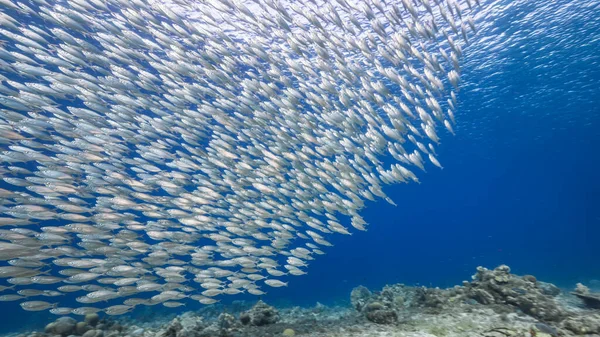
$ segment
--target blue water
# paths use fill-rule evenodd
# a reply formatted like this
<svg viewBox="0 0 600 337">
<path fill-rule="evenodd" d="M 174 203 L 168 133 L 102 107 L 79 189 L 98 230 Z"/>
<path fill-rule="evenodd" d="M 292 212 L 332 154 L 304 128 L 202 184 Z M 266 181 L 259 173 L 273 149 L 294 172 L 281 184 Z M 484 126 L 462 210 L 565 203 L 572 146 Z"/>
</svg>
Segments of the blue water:
<svg viewBox="0 0 600 337">
<path fill-rule="evenodd" d="M 455 135 L 442 134 L 443 143 L 438 149 L 438 158 L 445 168 L 441 170 L 431 165 L 419 177 L 421 183 L 387 186 L 384 191 L 399 205 L 395 207 L 384 202 L 368 203 L 362 214 L 370 226 L 367 232 L 356 232 L 351 236 L 336 235 L 328 238 L 335 246 L 324 249 L 327 254 L 312 261 L 305 276 L 287 278 L 289 287 L 273 289 L 263 299 L 272 303 L 314 305 L 317 301 L 328 304 L 348 302 L 350 290 L 360 284 L 373 288 L 395 283 L 450 287 L 470 278 L 478 265 L 490 268 L 507 263 L 517 274 L 534 274 L 537 278 L 566 287 L 600 278 L 600 180 L 598 174 L 600 163 L 600 17 L 600 3 L 587 0 L 559 1 L 532 0 L 487 2 L 480 21 L 485 24 L 465 49 Z M 55 317 L 47 313 L 25 313 L 14 303 L 0 303 L 1 311 L 15 314 L 2 316 L 2 331 L 42 325 Z M 152 307 L 158 315 L 176 310 Z M 230 300 L 256 298 L 232 296 Z M 200 308 L 189 303 L 187 309 Z"/>
<path fill-rule="evenodd" d="M 426 174 L 419 175 L 421 183 L 387 186 L 384 190 L 399 206 L 395 207 L 383 202 L 369 203 L 363 213 L 370 226 L 368 232 L 357 232 L 352 236 L 334 237 L 326 255 L 312 262 L 306 276 L 293 278 L 288 289 L 270 290 L 273 298 L 281 296 L 308 305 L 318 301 L 347 301 L 349 292 L 358 284 L 378 288 L 389 283 L 416 284 L 449 287 L 470 279 L 478 265 L 490 268 L 506 263 L 517 274 L 529 274 L 564 287 L 574 287 L 575 283 L 600 278 L 600 149 L 600 3 L 592 1 L 529 1 L 499 1 L 491 4 L 496 10 L 485 19 L 489 25 L 474 38 L 471 46 L 466 48 L 462 75 L 465 82 L 459 94 L 456 136 L 445 134 L 438 152 L 443 171 L 431 166 Z"/>
</svg>

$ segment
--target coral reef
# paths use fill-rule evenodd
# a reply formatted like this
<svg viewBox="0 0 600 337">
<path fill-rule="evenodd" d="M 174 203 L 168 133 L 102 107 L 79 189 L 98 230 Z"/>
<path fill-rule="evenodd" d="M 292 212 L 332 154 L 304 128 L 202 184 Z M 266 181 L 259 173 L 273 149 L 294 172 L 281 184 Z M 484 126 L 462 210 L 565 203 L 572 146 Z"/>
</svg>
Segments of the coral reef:
<svg viewBox="0 0 600 337">
<path fill-rule="evenodd" d="M 116 337 L 124 327 L 117 322 L 109 320 L 101 320 L 99 315 L 94 313 L 86 315 L 83 321 L 78 321 L 71 317 L 61 317 L 54 321 L 46 325 L 44 330 L 46 334 L 57 336 L 72 336 L 95 337 Z"/>
<path fill-rule="evenodd" d="M 591 315 L 587 316 L 576 316 L 567 318 L 563 323 L 564 328 L 579 335 L 600 334 L 600 315 Z"/>
<path fill-rule="evenodd" d="M 372 294 L 366 287 L 362 286 L 358 286 L 351 291 L 351 295 L 350 296 L 352 305 L 356 310 L 361 311 L 362 309 L 367 303 Z"/>
<path fill-rule="evenodd" d="M 251 324 L 249 325 L 260 326 L 267 325 L 276 323 L 279 319 L 279 315 L 277 310 L 273 307 L 268 305 L 262 301 L 259 300 L 256 305 L 249 310 L 245 312 L 240 315 L 240 320 L 244 325 Z"/>
<path fill-rule="evenodd" d="M 509 266 L 503 265 L 491 270 L 481 267 L 477 267 L 477 272 L 473 277 L 473 281 L 464 285 L 464 292 L 466 296 L 474 299 L 482 304 L 507 304 L 515 307 L 525 313 L 543 321 L 550 322 L 556 322 L 565 318 L 566 313 L 557 304 L 554 300 L 551 295 L 548 295 L 539 287 L 536 279 L 529 277 L 521 277 L 511 274 Z"/>
<path fill-rule="evenodd" d="M 401 318 L 420 313 L 444 315 L 450 312 L 473 312 L 483 307 L 493 311 L 504 319 L 510 315 L 527 315 L 538 322 L 522 336 L 550 336 L 559 335 L 600 333 L 600 319 L 598 315 L 585 311 L 578 311 L 559 301 L 557 297 L 562 291 L 551 283 L 541 282 L 531 275 L 520 276 L 511 274 L 509 266 L 503 265 L 491 270 L 479 266 L 471 282 L 464 281 L 462 285 L 447 289 L 405 286 L 401 284 L 385 286 L 380 292 L 372 292 L 361 285 L 351 292 L 351 301 L 354 308 L 369 321 L 381 324 L 394 324 Z M 579 285 L 573 295 L 583 299 L 588 308 L 597 308 L 595 301 L 600 298 L 583 285 Z M 486 336 L 511 336 L 515 335 L 513 330 L 502 328 L 481 332 Z M 444 329 L 433 328 L 435 336 L 445 335 Z"/>
<path fill-rule="evenodd" d="M 394 323 L 398 320 L 398 316 L 394 309 L 389 306 L 387 306 L 380 302 L 372 302 L 364 307 L 364 313 L 366 318 L 371 321 L 375 323 L 384 324 L 390 324 Z"/>
<path fill-rule="evenodd" d="M 288 307 L 276 308 L 262 301 L 254 303 L 237 301 L 227 306 L 219 304 L 173 316 L 162 317 L 150 311 L 145 319 L 127 318 L 110 319 L 94 314 L 88 315 L 81 321 L 68 317 L 62 317 L 47 325 L 45 331 L 10 336 L 15 337 L 214 337 L 278 337 L 282 336 L 333 337 L 401 336 L 406 337 L 551 337 L 600 336 L 600 312 L 593 306 L 578 299 L 598 296 L 583 285 L 578 285 L 574 292 L 562 292 L 552 284 L 541 281 L 531 275 L 518 276 L 511 273 L 509 267 L 503 265 L 491 270 L 480 266 L 470 282 L 464 281 L 462 285 L 446 289 L 408 286 L 401 284 L 386 285 L 379 292 L 359 285 L 350 294 L 350 304 L 345 307 L 331 307 L 318 303 L 312 308 Z"/>
<path fill-rule="evenodd" d="M 195 315 L 191 312 L 188 312 L 174 319 L 164 328 L 152 336 L 163 337 L 225 337 L 234 336 L 240 325 L 232 314 L 222 313 L 214 320 L 206 321 L 199 315 Z"/>
<path fill-rule="evenodd" d="M 62 317 L 53 322 L 49 324 L 45 327 L 45 332 L 63 336 L 67 336 L 72 334 L 74 332 L 77 322 L 76 320 L 70 317 Z"/>
</svg>

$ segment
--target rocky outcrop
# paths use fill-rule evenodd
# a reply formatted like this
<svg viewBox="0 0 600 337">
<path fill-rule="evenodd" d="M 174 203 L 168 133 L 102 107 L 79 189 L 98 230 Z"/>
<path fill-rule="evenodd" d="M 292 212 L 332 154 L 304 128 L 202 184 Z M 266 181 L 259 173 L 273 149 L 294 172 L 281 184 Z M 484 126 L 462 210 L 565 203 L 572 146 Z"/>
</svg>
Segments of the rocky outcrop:
<svg viewBox="0 0 600 337">
<path fill-rule="evenodd" d="M 94 327 L 97 325 L 100 319 L 99 315 L 96 313 L 93 313 L 85 315 L 84 322 L 88 324 L 89 326 Z"/>
<path fill-rule="evenodd" d="M 45 332 L 54 334 L 64 336 L 72 335 L 74 333 L 77 322 L 76 320 L 70 317 L 60 317 L 55 321 L 45 326 Z"/>
<path fill-rule="evenodd" d="M 566 317 L 566 313 L 547 292 L 540 288 L 536 279 L 529 277 L 521 277 L 510 273 L 510 267 L 503 265 L 491 270 L 481 267 L 477 267 L 477 272 L 473 277 L 473 281 L 464 283 L 463 293 L 465 297 L 471 298 L 484 305 L 496 304 L 503 305 L 509 305 L 514 307 L 529 315 L 546 322 L 558 322 Z M 548 285 L 543 288 L 548 290 Z"/>
<path fill-rule="evenodd" d="M 583 316 L 575 316 L 567 318 L 562 324 L 564 328 L 578 335 L 585 335 L 600 334 L 600 315 L 585 315 Z"/>
<path fill-rule="evenodd" d="M 70 317 L 61 317 L 45 326 L 45 333 L 57 336 L 73 336 L 96 337 L 104 337 L 105 331 L 116 331 L 121 327 L 114 322 L 106 322 L 101 323 L 100 318 L 98 314 L 87 314 L 82 322 Z"/>
<path fill-rule="evenodd" d="M 279 315 L 277 310 L 273 307 L 268 305 L 262 301 L 258 301 L 256 305 L 249 310 L 244 312 L 240 315 L 240 320 L 242 324 L 247 325 L 260 326 L 272 324 L 276 323 L 279 319 Z"/>
<path fill-rule="evenodd" d="M 351 300 L 353 307 L 371 321 L 383 324 L 393 323 L 397 318 L 399 313 L 409 310 L 418 310 L 429 313 L 443 312 L 474 303 L 490 307 L 503 314 L 517 311 L 522 312 L 543 322 L 558 323 L 568 316 L 567 312 L 556 302 L 555 298 L 561 291 L 552 284 L 538 281 L 535 277 L 530 275 L 520 276 L 511 274 L 509 266 L 503 265 L 491 270 L 479 266 L 471 282 L 464 281 L 463 285 L 447 289 L 420 287 L 411 287 L 403 285 L 393 285 L 387 286 L 379 292 L 371 292 L 367 288 L 360 286 L 354 289 L 351 294 Z M 378 310 L 365 310 L 373 307 Z"/>
<path fill-rule="evenodd" d="M 370 290 L 367 288 L 361 285 L 362 286 L 355 287 L 351 292 L 350 298 L 352 306 L 358 311 L 361 311 L 371 298 L 372 294 Z"/>
<path fill-rule="evenodd" d="M 394 309 L 379 302 L 372 302 L 364 307 L 363 311 L 365 316 L 369 321 L 380 324 L 392 324 L 398 321 L 398 315 Z"/>
<path fill-rule="evenodd" d="M 538 281 L 536 284 L 538 289 L 544 294 L 550 296 L 554 297 L 560 295 L 561 291 L 558 287 L 551 283 Z"/>
<path fill-rule="evenodd" d="M 575 290 L 571 293 L 580 299 L 581 299 L 586 307 L 594 309 L 600 309 L 600 293 L 592 293 L 589 288 L 582 284 L 578 283 Z"/>
<path fill-rule="evenodd" d="M 221 305 L 207 306 L 195 311 L 172 317 L 160 317 L 152 311 L 141 321 L 132 324 L 131 318 L 115 320 L 102 318 L 96 314 L 90 314 L 80 320 L 67 317 L 62 317 L 47 325 L 45 333 L 30 333 L 11 337 L 192 337 L 321 336 L 371 336 L 378 332 L 384 335 L 431 336 L 526 337 L 557 337 L 600 336 L 600 312 L 592 305 L 585 303 L 585 298 L 594 298 L 598 295 L 580 283 L 573 293 L 562 293 L 554 284 L 542 282 L 532 275 L 519 276 L 511 273 L 509 268 L 503 265 L 491 270 L 479 266 L 471 281 L 463 281 L 462 285 L 446 289 L 408 286 L 401 284 L 386 285 L 379 291 L 372 291 L 362 286 L 355 288 L 350 295 L 351 306 L 329 307 L 320 303 L 310 308 L 293 307 L 277 309 L 261 301 L 256 303 L 239 301 L 228 306 Z"/>
<path fill-rule="evenodd" d="M 432 288 L 420 287 L 415 289 L 416 298 L 415 299 L 415 304 L 419 306 L 424 308 L 435 309 L 441 309 L 447 302 L 450 296 L 450 292 L 447 290 L 442 290 L 438 288 Z"/>
<path fill-rule="evenodd" d="M 162 337 L 226 337 L 233 336 L 239 325 L 234 316 L 223 312 L 217 319 L 218 320 L 209 323 L 204 321 L 202 317 L 194 315 L 191 313 L 186 313 L 174 319 L 156 335 Z"/>
<path fill-rule="evenodd" d="M 392 286 L 387 286 L 380 292 L 372 292 L 363 286 L 359 286 L 353 289 L 350 296 L 352 305 L 357 311 L 369 321 L 379 324 L 392 324 L 398 321 L 398 309 L 403 307 L 405 303 L 404 298 L 402 294 L 405 290 L 403 285 L 394 285 Z"/>
</svg>

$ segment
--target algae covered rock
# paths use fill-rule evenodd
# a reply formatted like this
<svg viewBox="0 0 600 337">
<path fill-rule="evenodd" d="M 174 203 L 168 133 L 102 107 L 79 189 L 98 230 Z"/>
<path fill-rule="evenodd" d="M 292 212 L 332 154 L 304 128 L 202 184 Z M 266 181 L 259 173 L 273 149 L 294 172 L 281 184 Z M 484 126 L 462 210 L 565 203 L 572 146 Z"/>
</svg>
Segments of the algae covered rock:
<svg viewBox="0 0 600 337">
<path fill-rule="evenodd" d="M 494 328 L 483 332 L 480 337 L 523 337 L 526 336 L 519 331 L 515 329 L 507 327 L 497 327 L 499 328 Z"/>
<path fill-rule="evenodd" d="M 86 322 L 78 322 L 75 327 L 75 334 L 80 336 L 82 335 L 89 330 L 90 330 L 90 328 Z"/>
<path fill-rule="evenodd" d="M 234 316 L 230 314 L 226 313 L 223 313 L 219 315 L 217 320 L 219 328 L 223 330 L 227 330 L 233 328 L 236 324 L 237 322 Z"/>
<path fill-rule="evenodd" d="M 181 316 L 181 325 L 182 327 L 178 333 L 177 337 L 191 337 L 197 335 L 199 331 L 203 330 L 206 326 L 202 318 L 203 317 L 195 316 L 191 313 L 186 313 Z"/>
<path fill-rule="evenodd" d="M 554 297 L 560 295 L 561 291 L 558 287 L 551 283 L 538 281 L 536 286 L 540 289 L 543 294 Z"/>
<path fill-rule="evenodd" d="M 359 286 L 354 288 L 351 292 L 351 303 L 354 308 L 358 311 L 362 311 L 363 307 L 367 304 L 370 299 L 372 295 L 371 291 L 367 288 L 361 285 Z"/>
<path fill-rule="evenodd" d="M 276 323 L 279 319 L 279 315 L 277 310 L 273 307 L 268 305 L 262 301 L 258 301 L 256 305 L 249 310 L 245 312 L 240 315 L 240 320 L 242 324 L 247 325 L 262 326 Z"/>
<path fill-rule="evenodd" d="M 183 327 L 179 319 L 175 318 L 165 327 L 160 335 L 162 337 L 178 337 L 179 332 Z"/>
<path fill-rule="evenodd" d="M 76 326 L 77 322 L 76 320 L 70 317 L 60 317 L 60 318 L 56 320 L 53 324 L 51 332 L 55 334 L 63 336 L 67 336 L 73 334 L 75 331 Z"/>
<path fill-rule="evenodd" d="M 372 292 L 363 286 L 360 286 L 353 289 L 350 296 L 352 305 L 356 310 L 362 313 L 365 318 L 370 321 L 381 324 L 391 324 L 398 321 L 399 313 L 417 310 L 425 309 L 430 312 L 440 312 L 445 308 L 455 305 L 455 299 L 458 298 L 459 292 L 457 289 L 445 289 L 407 286 L 403 284 L 396 284 L 392 285 L 387 285 L 380 291 Z"/>
<path fill-rule="evenodd" d="M 554 301 L 553 296 L 547 294 L 538 287 L 538 281 L 531 278 L 533 277 L 519 277 L 510 273 L 510 268 L 505 265 L 501 265 L 493 270 L 489 270 L 483 267 L 478 267 L 477 272 L 473 277 L 473 281 L 465 285 L 465 296 L 475 300 L 481 304 L 486 305 L 492 304 L 503 305 L 508 305 L 517 308 L 526 314 L 546 322 L 556 322 L 561 320 L 566 317 L 566 312 Z"/>
<path fill-rule="evenodd" d="M 600 316 L 596 315 L 589 315 L 587 316 L 570 317 L 564 320 L 563 325 L 564 328 L 574 333 L 579 335 L 583 335 L 600 334 Z"/>
<path fill-rule="evenodd" d="M 82 335 L 82 337 L 103 337 L 104 335 L 104 334 L 103 330 L 95 329 L 91 329 L 93 330 L 89 330 Z"/>
<path fill-rule="evenodd" d="M 99 321 L 99 315 L 96 313 L 92 313 L 85 315 L 84 321 L 89 325 L 92 326 L 96 326 L 96 325 Z"/>
<path fill-rule="evenodd" d="M 363 311 L 367 319 L 372 322 L 380 324 L 392 324 L 398 321 L 398 316 L 396 312 L 392 309 L 379 302 L 372 302 L 364 307 Z"/>
<path fill-rule="evenodd" d="M 48 334 L 49 334 L 53 333 L 54 329 L 54 327 L 55 323 L 53 322 L 48 324 L 47 324 L 44 329 L 44 332 Z"/>
<path fill-rule="evenodd" d="M 240 315 L 240 321 L 243 325 L 247 325 L 250 324 L 251 320 L 251 317 L 249 313 L 245 312 L 241 314 Z"/>
<path fill-rule="evenodd" d="M 478 288 L 476 288 L 471 291 L 470 297 L 476 301 L 481 304 L 487 305 L 491 304 L 495 302 L 495 300 L 494 296 L 484 289 Z"/>
<path fill-rule="evenodd" d="M 558 337 L 559 333 L 557 329 L 553 327 L 543 323 L 535 323 L 530 329 L 530 333 L 531 335 L 535 335 L 535 337 Z"/>
<path fill-rule="evenodd" d="M 525 337 L 534 336 L 527 332 L 517 329 L 510 327 L 499 327 L 491 329 L 482 332 L 480 337 Z M 535 337 L 541 337 L 540 335 Z"/>
<path fill-rule="evenodd" d="M 364 286 L 359 286 L 353 289 L 350 295 L 352 306 L 364 316 L 369 321 L 380 324 L 392 324 L 398 321 L 398 315 L 396 309 L 403 309 L 405 305 L 406 286 L 402 285 L 388 285 L 383 288 L 382 291 L 373 293 Z"/>
<path fill-rule="evenodd" d="M 282 335 L 288 337 L 294 337 L 295 335 L 295 331 L 292 329 L 288 328 L 283 331 Z"/>
<path fill-rule="evenodd" d="M 234 316 L 230 314 L 226 313 L 221 313 L 217 318 L 215 322 L 207 326 L 202 328 L 202 330 L 197 332 L 196 337 L 225 337 L 236 336 L 236 331 L 238 330 L 239 324 Z"/>
<path fill-rule="evenodd" d="M 197 337 L 201 336 L 201 333 L 207 326 L 203 321 L 201 317 L 192 315 L 191 313 L 186 313 L 170 321 L 157 335 L 163 337 Z"/>
<path fill-rule="evenodd" d="M 95 337 L 96 335 L 96 330 L 89 330 L 83 334 L 82 337 Z"/>
<path fill-rule="evenodd" d="M 431 288 L 421 287 L 416 289 L 416 303 L 421 307 L 437 309 L 441 308 L 448 299 L 447 293 L 438 288 Z"/>
</svg>

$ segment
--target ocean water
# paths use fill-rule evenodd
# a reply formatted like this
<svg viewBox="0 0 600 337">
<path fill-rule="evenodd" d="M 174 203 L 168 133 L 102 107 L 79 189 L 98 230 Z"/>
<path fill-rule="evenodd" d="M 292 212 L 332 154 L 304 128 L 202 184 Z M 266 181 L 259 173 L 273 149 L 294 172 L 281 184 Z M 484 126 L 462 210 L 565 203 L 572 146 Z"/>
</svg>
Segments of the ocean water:
<svg viewBox="0 0 600 337">
<path fill-rule="evenodd" d="M 600 182 L 596 173 L 600 160 L 597 149 L 600 142 L 600 54 L 598 5 L 585 1 L 501 1 L 493 4 L 501 8 L 485 34 L 479 34 L 465 52 L 463 74 L 466 84 L 461 90 L 456 136 L 445 138 L 439 152 L 444 170 L 432 169 L 421 178 L 422 183 L 392 186 L 389 194 L 399 206 L 395 207 L 384 203 L 370 204 L 364 212 L 366 220 L 374 225 L 366 232 L 334 241 L 336 246 L 312 265 L 309 274 L 298 281 L 307 283 L 297 294 L 312 292 L 343 298 L 357 284 L 378 287 L 391 282 L 440 286 L 452 286 L 471 276 L 477 266 L 491 267 L 505 263 L 518 273 L 529 274 L 571 288 L 576 282 L 600 278 L 600 248 L 596 240 L 600 230 Z M 294 296 L 294 288 L 284 289 L 289 296 Z"/>
<path fill-rule="evenodd" d="M 385 187 L 386 193 L 397 203 L 398 208 L 383 202 L 369 203 L 362 214 L 371 225 L 367 232 L 358 232 L 351 236 L 334 237 L 327 254 L 312 262 L 307 275 L 292 279 L 289 287 L 272 291 L 274 300 L 278 295 L 308 305 L 315 301 L 347 301 L 350 290 L 359 284 L 376 289 L 390 283 L 420 284 L 427 286 L 451 287 L 471 278 L 477 266 L 493 267 L 507 263 L 516 274 L 529 274 L 567 288 L 574 288 L 575 283 L 600 278 L 600 246 L 597 240 L 600 233 L 600 180 L 597 172 L 600 162 L 600 3 L 592 1 L 528 1 L 488 2 L 484 27 L 474 38 L 471 45 L 466 48 L 462 74 L 464 82 L 458 96 L 456 137 L 445 135 L 437 153 L 445 169 L 430 168 L 420 178 L 421 184 L 404 184 Z"/>
<path fill-rule="evenodd" d="M 538 278 L 570 289 L 576 283 L 600 279 L 600 180 L 599 175 L 600 159 L 600 2 L 587 0 L 559 1 L 525 0 L 482 1 L 483 7 L 477 20 L 480 25 L 469 46 L 465 47 L 456 117 L 455 136 L 442 132 L 442 144 L 436 149 L 443 169 L 428 165 L 426 173 L 419 173 L 420 184 L 415 183 L 385 186 L 384 191 L 398 206 L 393 206 L 382 201 L 367 202 L 361 214 L 370 225 L 367 232 L 354 231 L 352 236 L 337 235 L 327 238 L 334 245 L 323 250 L 327 253 L 310 262 L 307 275 L 281 278 L 290 284 L 286 287 L 269 289 L 263 299 L 270 303 L 285 305 L 343 304 L 348 302 L 351 289 L 359 284 L 375 289 L 391 283 L 419 284 L 429 286 L 450 287 L 470 278 L 478 265 L 492 268 L 500 264 L 508 264 L 516 274 L 533 274 Z M 22 311 L 17 302 L 1 302 L 0 332 L 40 327 L 56 317 L 46 312 L 33 313 Z M 193 303 L 182 309 L 152 308 L 157 315 L 201 307 Z M 225 301 L 256 299 L 247 295 L 229 296 Z M 133 314 L 150 315 L 147 311 L 136 310 Z M 67 299 L 66 304 L 78 305 L 73 299 Z"/>
</svg>

